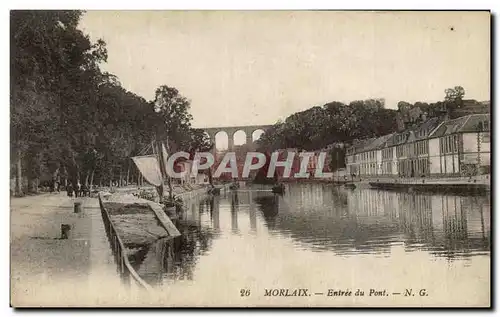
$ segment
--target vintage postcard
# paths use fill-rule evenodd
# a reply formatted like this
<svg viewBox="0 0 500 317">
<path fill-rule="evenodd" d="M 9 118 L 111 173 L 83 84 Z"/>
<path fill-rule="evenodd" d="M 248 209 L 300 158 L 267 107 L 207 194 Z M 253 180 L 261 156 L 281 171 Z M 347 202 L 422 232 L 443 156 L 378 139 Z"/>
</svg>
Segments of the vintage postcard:
<svg viewBox="0 0 500 317">
<path fill-rule="evenodd" d="M 69 11 L 13 10 L 10 14 L 10 146 L 10 274 L 11 306 L 18 307 L 487 307 L 491 305 L 491 188 L 490 11 Z"/>
</svg>

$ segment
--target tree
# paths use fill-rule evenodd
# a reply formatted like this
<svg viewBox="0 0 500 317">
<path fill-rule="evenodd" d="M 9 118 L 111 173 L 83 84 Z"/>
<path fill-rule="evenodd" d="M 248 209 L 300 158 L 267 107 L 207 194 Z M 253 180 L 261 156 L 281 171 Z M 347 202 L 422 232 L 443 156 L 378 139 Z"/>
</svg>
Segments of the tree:
<svg viewBox="0 0 500 317">
<path fill-rule="evenodd" d="M 445 100 L 448 101 L 453 101 L 462 100 L 465 94 L 465 90 L 463 87 L 459 86 L 455 86 L 454 88 L 449 88 L 445 90 Z"/>
<path fill-rule="evenodd" d="M 301 150 L 314 150 L 323 148 L 333 143 L 346 141 L 359 138 L 378 136 L 394 132 L 396 125 L 396 110 L 384 109 L 384 99 L 369 99 L 354 101 L 347 105 L 336 101 L 328 103 L 321 107 L 316 106 L 301 112 L 295 113 L 286 118 L 284 122 L 279 122 L 265 132 L 257 143 L 260 151 L 273 151 L 277 149 L 294 148 Z"/>
<path fill-rule="evenodd" d="M 159 119 L 157 135 L 159 140 L 166 140 L 167 152 L 176 151 L 187 144 L 191 141 L 190 130 L 191 126 L 190 122 L 192 118 L 191 114 L 189 113 L 190 103 L 188 99 L 181 95 L 177 89 L 165 85 L 163 85 L 156 89 L 155 94 L 154 107 Z M 167 176 L 167 178 L 169 189 L 169 198 L 173 200 L 173 191 L 170 177 Z"/>
<path fill-rule="evenodd" d="M 128 164 L 128 157 L 152 141 L 158 119 L 152 103 L 122 88 L 115 75 L 100 71 L 99 64 L 106 62 L 108 56 L 105 43 L 102 39 L 93 42 L 77 27 L 83 11 L 11 11 L 11 160 L 15 163 L 16 193 L 23 194 L 22 179 L 27 178 L 28 190 L 32 190 L 39 178 L 55 179 L 66 176 L 71 182 L 92 182 L 94 175 L 99 181 L 114 180 L 113 167 Z M 88 158 L 95 149 L 98 158 Z"/>
<path fill-rule="evenodd" d="M 203 129 L 198 129 L 190 128 L 190 139 L 189 148 L 188 152 L 190 153 L 190 157 L 193 159 L 196 152 L 209 152 L 213 149 L 214 145 L 211 141 L 209 137 L 204 131 Z M 209 185 L 213 185 L 212 171 L 210 167 L 208 171 Z"/>
<path fill-rule="evenodd" d="M 451 112 L 462 107 L 463 105 L 463 98 L 465 95 L 465 90 L 463 87 L 459 86 L 455 86 L 454 88 L 449 88 L 445 90 L 445 103 L 446 109 L 450 112 Z"/>
<path fill-rule="evenodd" d="M 207 152 L 211 151 L 214 145 L 205 131 L 202 129 L 190 128 L 189 133 L 190 139 L 188 147 L 188 151 L 191 155 L 192 156 L 197 152 Z"/>
<path fill-rule="evenodd" d="M 77 153 L 73 147 L 80 143 L 81 132 L 88 129 L 79 122 L 82 109 L 91 104 L 94 85 L 93 77 L 100 72 L 98 64 L 107 58 L 105 43 L 100 40 L 93 44 L 77 27 L 82 11 L 11 11 L 11 127 L 12 137 L 11 142 L 18 172 L 16 183 L 20 183 L 21 170 L 26 170 L 29 184 L 38 174 L 29 166 L 22 168 L 23 159 L 28 165 L 43 166 L 41 159 L 45 156 L 60 156 L 65 153 L 71 155 Z M 75 163 L 73 167 L 77 167 L 76 157 L 67 157 L 60 160 Z M 50 163 L 50 169 L 55 169 L 54 173 L 61 167 Z M 23 190 L 17 185 L 16 191 L 19 195 Z"/>
<path fill-rule="evenodd" d="M 335 147 L 331 149 L 329 154 L 330 156 L 329 169 L 333 172 L 341 168 L 345 168 L 346 167 L 345 162 L 345 157 L 346 153 L 345 152 L 345 148 L 341 147 Z"/>
</svg>

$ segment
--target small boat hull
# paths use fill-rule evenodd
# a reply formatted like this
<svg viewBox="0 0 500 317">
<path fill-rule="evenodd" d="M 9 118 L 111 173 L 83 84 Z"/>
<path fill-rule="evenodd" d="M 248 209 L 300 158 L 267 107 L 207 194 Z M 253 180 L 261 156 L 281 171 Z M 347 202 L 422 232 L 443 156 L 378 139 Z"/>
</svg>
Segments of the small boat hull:
<svg viewBox="0 0 500 317">
<path fill-rule="evenodd" d="M 356 185 L 352 183 L 347 183 L 349 184 L 346 184 L 343 186 L 347 189 L 356 189 Z"/>
<path fill-rule="evenodd" d="M 272 192 L 276 194 L 283 194 L 285 191 L 285 187 L 282 185 L 277 185 L 272 187 Z"/>
</svg>

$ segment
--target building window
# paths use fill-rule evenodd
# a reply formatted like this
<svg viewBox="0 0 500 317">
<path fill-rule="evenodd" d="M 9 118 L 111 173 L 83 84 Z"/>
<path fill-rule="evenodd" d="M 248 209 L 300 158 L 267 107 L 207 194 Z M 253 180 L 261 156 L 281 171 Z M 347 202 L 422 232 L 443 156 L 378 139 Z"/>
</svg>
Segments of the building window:
<svg viewBox="0 0 500 317">
<path fill-rule="evenodd" d="M 443 153 L 456 153 L 458 150 L 458 135 L 454 134 L 456 135 L 451 135 L 444 137 L 443 142 L 444 140 L 444 146 Z"/>
<path fill-rule="evenodd" d="M 482 143 L 490 143 L 490 133 L 488 132 L 483 132 L 481 135 L 482 139 Z"/>
<path fill-rule="evenodd" d="M 387 148 L 382 150 L 382 159 L 384 160 L 388 160 L 392 158 L 393 154 L 392 155 L 393 151 L 393 148 Z"/>
<path fill-rule="evenodd" d="M 458 150 L 458 135 L 454 135 L 446 136 L 440 139 L 440 147 L 441 153 L 445 154 L 450 153 L 456 153 Z M 428 153 L 428 144 L 427 142 L 425 151 Z"/>
<path fill-rule="evenodd" d="M 479 123 L 479 130 L 482 131 L 489 131 L 490 129 L 489 125 L 489 121 L 483 121 Z"/>
</svg>

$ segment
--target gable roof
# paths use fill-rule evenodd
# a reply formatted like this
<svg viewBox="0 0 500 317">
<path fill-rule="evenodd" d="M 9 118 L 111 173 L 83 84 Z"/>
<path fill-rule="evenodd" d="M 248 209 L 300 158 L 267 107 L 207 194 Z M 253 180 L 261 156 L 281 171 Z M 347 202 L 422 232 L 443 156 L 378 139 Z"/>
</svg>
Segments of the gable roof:
<svg viewBox="0 0 500 317">
<path fill-rule="evenodd" d="M 384 147 L 389 139 L 395 134 L 393 133 L 391 134 L 385 135 L 377 138 L 375 139 L 364 147 L 363 151 L 370 151 L 380 149 Z"/>
<path fill-rule="evenodd" d="M 427 120 L 416 128 L 414 131 L 415 139 L 418 140 L 425 139 L 429 137 L 429 135 L 444 121 L 440 118 L 438 117 L 434 117 Z"/>
<path fill-rule="evenodd" d="M 464 133 L 469 132 L 478 132 L 483 130 L 480 126 L 485 121 L 490 122 L 490 114 L 473 114 L 471 115 L 465 116 L 443 122 L 430 136 L 434 138 L 460 132 Z M 487 128 L 487 131 L 489 131 L 489 124 Z"/>
<path fill-rule="evenodd" d="M 354 140 L 350 148 L 353 154 L 376 150 L 392 146 L 398 145 L 429 138 L 432 138 L 459 132 L 465 133 L 482 131 L 483 128 L 481 126 L 485 121 L 490 122 L 490 114 L 473 114 L 451 120 L 444 121 L 439 117 L 434 117 L 427 120 L 421 124 L 413 128 L 408 129 L 399 133 L 393 133 L 376 138 L 372 138 L 360 140 Z M 484 131 L 490 131 L 490 124 L 487 124 Z"/>
</svg>

